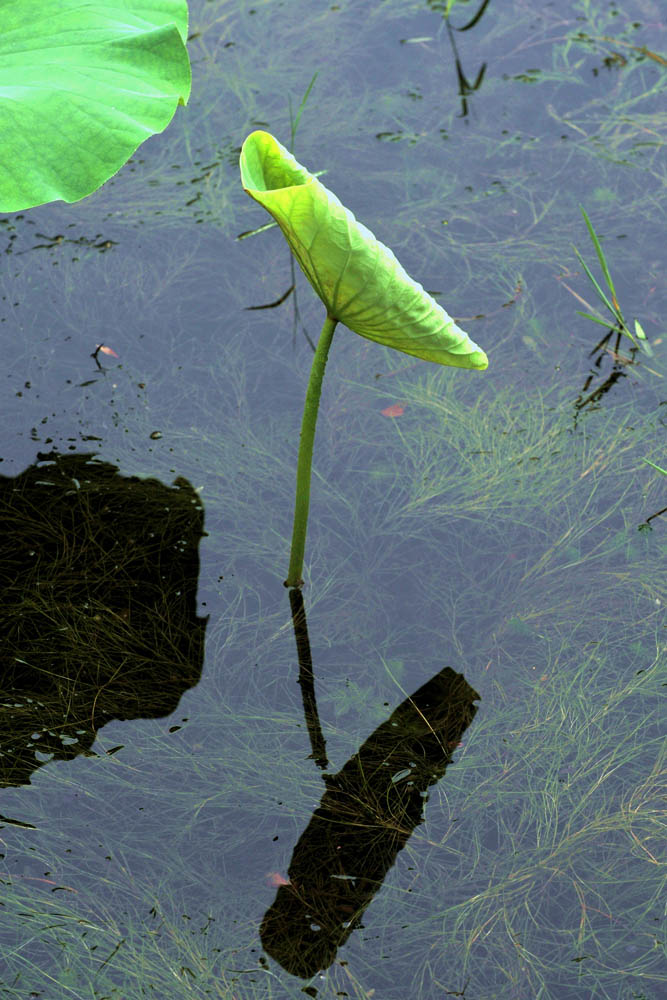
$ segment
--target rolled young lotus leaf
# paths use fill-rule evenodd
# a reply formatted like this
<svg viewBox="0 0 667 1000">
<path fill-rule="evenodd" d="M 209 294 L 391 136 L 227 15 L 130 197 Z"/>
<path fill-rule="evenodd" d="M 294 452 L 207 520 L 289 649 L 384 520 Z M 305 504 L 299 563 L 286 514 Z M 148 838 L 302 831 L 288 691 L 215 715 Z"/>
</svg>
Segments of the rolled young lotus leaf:
<svg viewBox="0 0 667 1000">
<path fill-rule="evenodd" d="M 245 191 L 271 214 L 282 230 L 303 271 L 326 307 L 328 316 L 364 337 L 424 360 L 467 369 L 486 369 L 488 364 L 487 356 L 424 289 L 407 274 L 390 249 L 383 244 L 345 208 L 337 197 L 306 169 L 269 133 L 259 130 L 251 133 L 243 143 L 240 160 L 241 177 Z"/>
</svg>

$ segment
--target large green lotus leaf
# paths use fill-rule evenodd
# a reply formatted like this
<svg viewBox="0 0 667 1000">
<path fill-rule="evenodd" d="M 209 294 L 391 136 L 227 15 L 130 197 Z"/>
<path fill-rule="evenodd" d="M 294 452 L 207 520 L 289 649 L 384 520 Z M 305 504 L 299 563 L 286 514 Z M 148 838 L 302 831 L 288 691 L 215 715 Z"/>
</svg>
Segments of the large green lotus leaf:
<svg viewBox="0 0 667 1000">
<path fill-rule="evenodd" d="M 188 13 L 186 0 L 0 0 L 0 211 L 13 212 L 57 199 L 74 202 L 93 192 L 119 169 L 146 138 L 165 129 L 179 104 L 188 102 L 191 78 L 186 46 Z"/>
<path fill-rule="evenodd" d="M 282 230 L 298 262 L 327 309 L 328 315 L 362 336 L 419 358 L 460 368 L 484 369 L 489 365 L 486 355 L 423 288 L 407 274 L 390 249 L 383 244 L 342 205 L 339 199 L 311 174 L 271 134 L 256 130 L 246 138 L 239 158 L 243 188 L 272 215 Z"/>
</svg>

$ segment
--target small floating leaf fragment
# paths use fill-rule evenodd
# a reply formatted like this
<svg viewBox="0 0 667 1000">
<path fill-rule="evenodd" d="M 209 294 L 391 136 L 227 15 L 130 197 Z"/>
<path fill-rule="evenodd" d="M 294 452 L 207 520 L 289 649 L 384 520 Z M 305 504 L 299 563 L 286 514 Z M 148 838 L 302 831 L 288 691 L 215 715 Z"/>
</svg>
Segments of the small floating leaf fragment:
<svg viewBox="0 0 667 1000">
<path fill-rule="evenodd" d="M 653 352 L 649 344 L 645 333 L 642 326 L 636 318 L 634 321 L 634 327 L 637 338 L 643 341 L 643 347 L 645 351 L 649 356 L 653 356 Z"/>
<path fill-rule="evenodd" d="M 383 416 L 391 418 L 397 417 L 403 415 L 404 411 L 404 407 L 397 403 L 389 406 L 382 410 L 381 413 Z"/>
</svg>

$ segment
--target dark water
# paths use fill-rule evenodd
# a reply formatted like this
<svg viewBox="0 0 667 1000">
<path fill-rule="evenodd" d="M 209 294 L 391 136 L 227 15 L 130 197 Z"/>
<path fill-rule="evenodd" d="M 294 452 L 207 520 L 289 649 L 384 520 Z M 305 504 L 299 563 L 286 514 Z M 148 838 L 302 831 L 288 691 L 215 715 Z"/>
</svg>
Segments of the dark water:
<svg viewBox="0 0 667 1000">
<path fill-rule="evenodd" d="M 258 997 L 501 998 L 657 1000 L 666 974 L 658 861 L 665 643 L 665 481 L 642 457 L 665 467 L 664 14 L 654 3 L 532 5 L 491 1 L 476 25 L 449 37 L 439 4 L 191 4 L 193 94 L 189 105 L 97 194 L 75 205 L 54 204 L 0 219 L 2 351 L 3 659 L 0 794 L 0 987 L 8 997 Z M 306 711 L 286 591 L 297 442 L 307 375 L 323 309 L 298 275 L 298 325 L 291 296 L 276 310 L 245 310 L 278 299 L 291 284 L 288 249 L 277 230 L 235 240 L 266 220 L 240 189 L 237 159 L 241 141 L 258 125 L 289 145 L 289 121 L 316 70 L 319 74 L 300 120 L 294 152 L 378 235 L 490 355 L 485 374 L 443 369 L 382 348 L 338 327 L 328 365 L 318 426 L 304 593 L 320 732 Z M 582 203 L 602 238 L 625 318 L 641 320 L 654 354 L 591 352 L 606 331 L 575 313 L 596 301 L 571 245 L 600 273 L 578 204 Z M 450 24 L 465 28 L 476 7 L 456 3 Z M 90 357 L 101 341 L 114 355 Z"/>
</svg>

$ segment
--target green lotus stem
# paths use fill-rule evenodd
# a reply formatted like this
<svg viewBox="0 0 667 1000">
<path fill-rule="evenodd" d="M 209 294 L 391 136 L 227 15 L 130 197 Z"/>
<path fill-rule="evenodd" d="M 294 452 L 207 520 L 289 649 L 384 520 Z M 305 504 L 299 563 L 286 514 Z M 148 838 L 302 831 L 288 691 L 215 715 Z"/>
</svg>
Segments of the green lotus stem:
<svg viewBox="0 0 667 1000">
<path fill-rule="evenodd" d="M 289 570 L 284 585 L 289 588 L 300 588 L 303 583 L 302 574 L 310 499 L 311 468 L 314 442 L 323 376 L 337 320 L 327 314 L 318 342 L 311 369 L 302 418 L 297 468 L 296 491 L 293 528 Z"/>
</svg>

